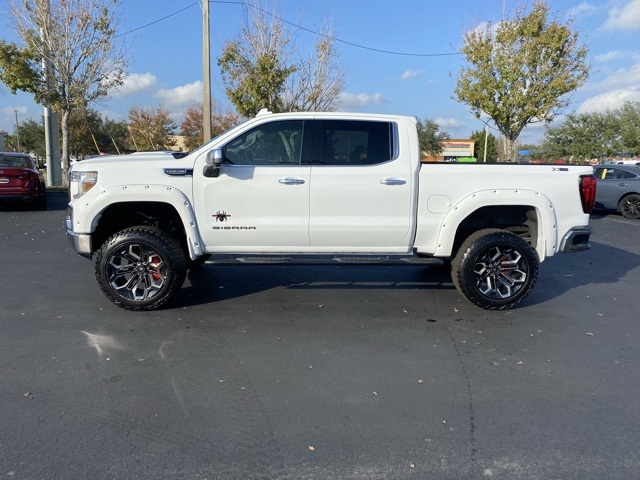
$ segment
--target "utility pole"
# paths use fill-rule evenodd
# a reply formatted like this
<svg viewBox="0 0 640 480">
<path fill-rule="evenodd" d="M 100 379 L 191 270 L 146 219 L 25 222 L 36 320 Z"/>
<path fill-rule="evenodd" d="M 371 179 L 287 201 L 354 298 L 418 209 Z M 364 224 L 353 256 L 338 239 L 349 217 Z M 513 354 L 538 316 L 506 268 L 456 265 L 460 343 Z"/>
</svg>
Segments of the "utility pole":
<svg viewBox="0 0 640 480">
<path fill-rule="evenodd" d="M 46 153 L 46 182 L 47 186 L 60 186 L 62 183 L 61 167 L 60 162 L 61 158 L 59 134 L 59 123 L 57 113 L 45 105 L 44 110 L 45 143 Z M 50 60 L 46 57 L 42 59 L 44 80 L 48 89 L 51 73 Z M 41 28 L 40 35 L 46 41 L 43 43 L 48 44 L 48 39 L 45 39 L 45 32 Z M 47 17 L 50 13 L 50 0 L 47 0 Z"/>
<path fill-rule="evenodd" d="M 209 4 L 209 0 L 202 0 L 203 14 L 203 81 L 204 85 L 203 108 L 203 135 L 205 143 L 212 139 L 212 135 L 211 121 L 212 113 L 211 86 L 210 51 L 210 27 Z"/>
<path fill-rule="evenodd" d="M 18 115 L 18 111 L 16 110 L 14 110 L 16 119 L 16 133 L 17 147 L 17 151 L 19 152 L 21 151 L 20 147 L 19 130 Z"/>
</svg>

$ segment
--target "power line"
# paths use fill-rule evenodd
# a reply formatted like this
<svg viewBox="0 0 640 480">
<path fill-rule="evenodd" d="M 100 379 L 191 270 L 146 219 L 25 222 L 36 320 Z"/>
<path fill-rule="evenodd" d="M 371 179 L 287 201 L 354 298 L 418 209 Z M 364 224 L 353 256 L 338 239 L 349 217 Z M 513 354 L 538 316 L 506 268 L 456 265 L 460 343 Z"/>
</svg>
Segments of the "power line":
<svg viewBox="0 0 640 480">
<path fill-rule="evenodd" d="M 277 16 L 255 5 L 252 5 L 244 2 L 227 0 L 209 0 L 210 3 L 228 4 L 232 4 L 251 7 L 263 13 L 298 29 L 348 45 L 358 48 L 375 52 L 393 55 L 403 56 L 424 57 L 431 57 L 446 56 L 461 55 L 461 52 L 433 53 L 412 53 L 393 51 L 380 49 L 366 46 L 321 33 L 304 27 Z"/>
<path fill-rule="evenodd" d="M 158 23 L 162 21 L 172 17 L 200 3 L 199 2 L 195 2 L 177 11 L 166 16 L 149 23 L 136 28 L 121 34 L 115 36 L 120 37 L 134 32 L 145 28 Z"/>
<path fill-rule="evenodd" d="M 294 23 L 273 14 L 257 6 L 240 1 L 224 0 L 209 0 L 209 3 L 238 5 L 240 6 L 253 8 L 269 16 L 295 28 L 302 30 L 315 35 L 324 37 L 349 46 L 379 53 L 401 56 L 422 57 L 435 57 L 461 55 L 461 52 L 427 53 L 415 53 L 386 50 L 366 46 L 321 33 Z M 159 19 L 141 26 L 122 34 L 118 35 L 118 37 L 132 33 L 150 26 L 172 17 L 194 6 L 199 4 L 199 2 L 195 2 L 177 11 Z"/>
</svg>

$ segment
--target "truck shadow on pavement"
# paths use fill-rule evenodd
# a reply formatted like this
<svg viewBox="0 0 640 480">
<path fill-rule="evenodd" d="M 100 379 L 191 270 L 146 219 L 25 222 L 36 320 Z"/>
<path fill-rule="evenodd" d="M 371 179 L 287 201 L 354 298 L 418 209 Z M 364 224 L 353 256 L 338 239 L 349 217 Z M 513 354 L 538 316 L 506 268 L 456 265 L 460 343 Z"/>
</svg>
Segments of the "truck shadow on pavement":
<svg viewBox="0 0 640 480">
<path fill-rule="evenodd" d="M 523 304 L 530 304 L 541 303 L 556 298 L 573 289 L 592 285 L 615 284 L 640 266 L 640 255 L 612 246 L 591 241 L 592 248 L 586 252 L 558 255 L 542 263 L 537 284 L 531 296 Z"/>
<path fill-rule="evenodd" d="M 270 297 L 263 297 L 257 302 L 282 303 L 300 301 L 292 291 L 302 292 L 317 291 L 367 291 L 392 290 L 455 290 L 451 280 L 449 267 L 439 265 L 417 266 L 291 266 L 262 265 L 229 266 L 206 265 L 189 271 L 185 285 L 168 308 L 179 308 L 228 300 L 268 292 Z"/>
<path fill-rule="evenodd" d="M 294 292 L 331 291 L 338 293 L 342 291 L 352 291 L 413 290 L 450 292 L 455 289 L 452 282 L 449 267 L 435 264 L 426 266 L 282 266 L 271 265 L 227 266 L 208 265 L 189 271 L 185 285 L 168 308 L 184 307 L 211 303 L 270 292 L 254 301 L 260 303 L 284 303 L 300 301 Z M 541 264 L 537 283 L 531 296 L 523 302 L 523 306 L 540 304 L 558 297 L 573 289 L 593 285 L 617 283 L 640 265 L 640 255 L 604 244 L 593 242 L 590 250 L 582 253 L 557 255 Z M 309 296 L 308 301 L 314 301 L 317 297 Z"/>
</svg>

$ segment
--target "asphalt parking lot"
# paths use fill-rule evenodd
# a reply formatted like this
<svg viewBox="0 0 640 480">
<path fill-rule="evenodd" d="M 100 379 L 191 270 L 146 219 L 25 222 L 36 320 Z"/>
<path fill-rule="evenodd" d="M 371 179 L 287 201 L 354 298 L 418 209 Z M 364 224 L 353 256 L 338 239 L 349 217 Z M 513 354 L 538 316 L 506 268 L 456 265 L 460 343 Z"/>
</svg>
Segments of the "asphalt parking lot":
<svg viewBox="0 0 640 480">
<path fill-rule="evenodd" d="M 192 271 L 176 301 L 162 311 L 131 313 L 115 307 L 99 292 L 91 262 L 74 253 L 64 236 L 65 196 L 51 196 L 48 211 L 0 209 L 0 478 L 45 479 L 623 479 L 640 478 L 640 223 L 614 214 L 595 214 L 591 251 L 554 257 L 543 263 L 536 289 L 519 308 L 505 312 L 487 312 L 474 307 L 457 293 L 445 271 L 436 267 L 390 267 L 210 266 Z"/>
</svg>

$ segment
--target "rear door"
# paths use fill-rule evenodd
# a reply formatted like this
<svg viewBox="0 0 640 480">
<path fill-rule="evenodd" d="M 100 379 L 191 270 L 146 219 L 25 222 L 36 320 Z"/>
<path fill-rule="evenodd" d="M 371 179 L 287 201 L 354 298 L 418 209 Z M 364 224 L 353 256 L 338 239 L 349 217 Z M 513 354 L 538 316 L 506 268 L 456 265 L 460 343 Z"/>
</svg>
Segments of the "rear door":
<svg viewBox="0 0 640 480">
<path fill-rule="evenodd" d="M 310 207 L 309 231 L 311 246 L 321 251 L 360 252 L 406 251 L 411 240 L 412 186 L 412 175 L 410 162 L 398 154 L 398 129 L 394 122 L 386 121 L 350 120 L 316 120 L 311 172 Z"/>
</svg>

